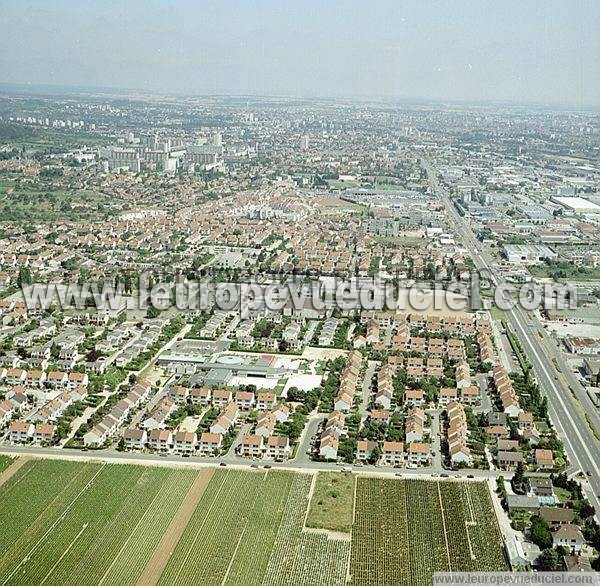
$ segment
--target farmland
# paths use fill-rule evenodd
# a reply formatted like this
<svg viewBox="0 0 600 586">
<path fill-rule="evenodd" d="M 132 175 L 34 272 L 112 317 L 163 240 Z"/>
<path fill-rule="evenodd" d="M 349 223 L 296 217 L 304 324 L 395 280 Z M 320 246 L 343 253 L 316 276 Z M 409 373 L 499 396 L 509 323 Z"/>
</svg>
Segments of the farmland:
<svg viewBox="0 0 600 586">
<path fill-rule="evenodd" d="M 394 583 L 426 583 L 435 569 L 504 569 L 504 560 L 486 486 L 478 484 L 358 478 L 354 495 L 355 477 L 338 473 L 311 475 L 282 471 L 219 469 L 188 470 L 115 464 L 30 460 L 0 486 L 0 513 L 4 521 L 0 539 L 0 585 L 9 584 L 87 584 L 123 585 L 136 583 L 229 585 L 346 584 L 349 574 L 355 584 Z"/>
<path fill-rule="evenodd" d="M 352 552 L 350 570 L 353 584 L 400 583 L 423 584 L 430 584 L 435 571 L 487 571 L 508 569 L 503 554 L 499 532 L 487 489 L 484 484 L 406 480 L 386 480 L 370 478 L 359 478 L 357 484 L 355 521 L 352 534 Z"/>
<path fill-rule="evenodd" d="M 355 478 L 351 475 L 334 472 L 319 472 L 316 476 L 306 526 L 312 528 L 317 528 L 346 533 L 351 533 L 352 523 Z"/>
</svg>

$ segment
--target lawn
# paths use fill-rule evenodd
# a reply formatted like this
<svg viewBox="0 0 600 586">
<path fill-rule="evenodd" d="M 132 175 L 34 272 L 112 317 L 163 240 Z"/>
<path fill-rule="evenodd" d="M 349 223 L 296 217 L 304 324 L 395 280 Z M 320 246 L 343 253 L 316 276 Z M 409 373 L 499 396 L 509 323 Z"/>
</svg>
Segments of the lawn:
<svg viewBox="0 0 600 586">
<path fill-rule="evenodd" d="M 305 526 L 312 528 L 326 529 L 332 531 L 347 533 L 351 533 L 353 512 L 355 480 L 353 475 L 337 472 L 319 472 L 316 478 L 308 515 Z"/>
</svg>

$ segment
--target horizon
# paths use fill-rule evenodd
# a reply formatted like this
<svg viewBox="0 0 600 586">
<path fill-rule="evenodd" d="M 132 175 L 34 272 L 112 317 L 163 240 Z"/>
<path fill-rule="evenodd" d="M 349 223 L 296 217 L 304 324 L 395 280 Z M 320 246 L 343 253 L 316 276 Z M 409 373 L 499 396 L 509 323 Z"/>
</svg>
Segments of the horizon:
<svg viewBox="0 0 600 586">
<path fill-rule="evenodd" d="M 269 0 L 253 3 L 176 2 L 169 7 L 159 2 L 118 4 L 110 2 L 79 5 L 67 0 L 48 6 L 34 1 L 16 6 L 4 1 L 0 40 L 0 70 L 5 84 L 98 88 L 191 96 L 261 96 L 459 103 L 505 103 L 584 107 L 600 107 L 600 40 L 595 33 L 600 22 L 600 4 L 582 0 L 568 6 L 559 1 L 545 2 L 542 13 L 533 2 L 524 6 L 512 0 L 501 5 L 487 0 L 460 10 L 437 2 L 421 4 L 411 1 L 400 4 L 379 0 L 368 10 L 360 4 L 332 2 L 323 7 L 311 1 L 285 9 Z"/>
</svg>

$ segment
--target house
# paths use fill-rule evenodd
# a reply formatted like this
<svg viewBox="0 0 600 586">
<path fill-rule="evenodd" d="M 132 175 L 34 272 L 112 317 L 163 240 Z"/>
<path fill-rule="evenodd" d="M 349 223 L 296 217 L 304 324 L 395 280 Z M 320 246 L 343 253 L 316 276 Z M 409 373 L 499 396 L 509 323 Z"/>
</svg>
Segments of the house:
<svg viewBox="0 0 600 586">
<path fill-rule="evenodd" d="M 164 429 L 153 429 L 150 433 L 148 437 L 148 444 L 151 449 L 161 452 L 167 452 L 171 450 L 173 443 L 172 434 L 170 430 Z"/>
<path fill-rule="evenodd" d="M 424 391 L 420 390 L 407 390 L 405 393 L 405 404 L 409 406 L 422 407 L 425 405 L 425 398 Z"/>
<path fill-rule="evenodd" d="M 265 412 L 259 416 L 259 418 L 255 430 L 255 434 L 266 438 L 273 434 L 276 422 L 276 418 L 273 414 L 269 412 Z"/>
<path fill-rule="evenodd" d="M 251 410 L 255 402 L 255 397 L 254 393 L 247 391 L 238 391 L 235 395 L 235 402 L 240 409 L 246 411 Z"/>
<path fill-rule="evenodd" d="M 582 548 L 585 543 L 585 539 L 582 534 L 580 529 L 577 526 L 570 523 L 567 523 L 560 526 L 552 535 L 554 547 L 562 546 L 568 548 L 573 553 L 580 553 Z"/>
<path fill-rule="evenodd" d="M 190 390 L 186 387 L 178 385 L 170 387 L 167 394 L 169 398 L 177 404 L 182 405 L 186 403 L 190 394 Z"/>
<path fill-rule="evenodd" d="M 378 446 L 377 442 L 369 440 L 359 440 L 357 443 L 356 455 L 356 459 L 360 461 L 366 461 L 370 459 L 374 451 Z"/>
<path fill-rule="evenodd" d="M 461 402 L 467 405 L 477 405 L 480 401 L 480 391 L 478 387 L 474 385 L 469 386 L 461 388 L 460 398 Z"/>
<path fill-rule="evenodd" d="M 9 428 L 9 437 L 11 442 L 20 443 L 27 442 L 33 439 L 35 429 L 33 424 L 25 422 L 16 421 L 12 423 Z"/>
<path fill-rule="evenodd" d="M 217 453 L 221 446 L 222 442 L 222 435 L 207 432 L 203 432 L 200 437 L 199 444 L 199 449 L 202 454 L 206 455 L 213 454 Z"/>
<path fill-rule="evenodd" d="M 262 435 L 256 435 L 246 434 L 242 436 L 239 448 L 239 452 L 242 456 L 259 458 L 262 456 L 264 448 L 263 439 Z"/>
<path fill-rule="evenodd" d="M 263 411 L 270 410 L 276 403 L 276 395 L 271 392 L 258 392 L 256 399 L 256 409 Z"/>
<path fill-rule="evenodd" d="M 409 445 L 408 450 L 408 462 L 415 464 L 428 464 L 430 460 L 431 456 L 431 448 L 429 444 L 417 442 L 414 442 Z"/>
<path fill-rule="evenodd" d="M 46 383 L 50 386 L 57 389 L 66 388 L 68 385 L 69 379 L 67 373 L 62 371 L 52 371 L 48 373 Z"/>
<path fill-rule="evenodd" d="M 176 432 L 173 438 L 174 447 L 174 451 L 179 454 L 192 454 L 196 450 L 197 444 L 197 437 L 195 433 L 181 430 Z"/>
<path fill-rule="evenodd" d="M 337 453 L 339 440 L 333 433 L 329 432 L 324 432 L 321 436 L 319 448 L 319 455 L 323 458 L 329 460 L 337 460 Z"/>
<path fill-rule="evenodd" d="M 498 451 L 511 451 L 519 449 L 519 440 L 502 439 L 498 439 L 497 443 L 497 447 Z"/>
<path fill-rule="evenodd" d="M 88 386 L 89 382 L 89 378 L 86 373 L 76 372 L 71 372 L 68 374 L 67 387 L 73 389 L 77 387 L 82 387 L 84 388 Z"/>
<path fill-rule="evenodd" d="M 27 378 L 27 371 L 17 368 L 11 368 L 6 371 L 5 384 L 12 386 L 24 384 Z"/>
<path fill-rule="evenodd" d="M 207 387 L 193 387 L 190 392 L 189 397 L 192 404 L 199 404 L 204 406 L 208 405 L 211 399 L 211 389 Z"/>
<path fill-rule="evenodd" d="M 423 441 L 424 433 L 425 415 L 424 410 L 418 407 L 414 407 L 408 411 L 405 426 L 405 439 L 407 443 Z"/>
<path fill-rule="evenodd" d="M 543 478 L 529 477 L 527 480 L 527 491 L 529 495 L 538 498 L 540 504 L 547 504 L 552 505 L 555 501 L 553 490 L 553 484 L 551 478 Z"/>
<path fill-rule="evenodd" d="M 400 466 L 404 461 L 405 454 L 404 451 L 404 443 L 396 441 L 384 441 L 381 459 L 382 463 L 393 466 Z"/>
<path fill-rule="evenodd" d="M 289 442 L 289 438 L 286 436 L 270 436 L 267 440 L 265 457 L 278 461 L 285 461 L 289 456 L 291 449 Z"/>
<path fill-rule="evenodd" d="M 486 433 L 493 438 L 498 439 L 503 439 L 508 438 L 510 434 L 509 430 L 506 426 L 498 425 L 488 426 L 484 429 Z"/>
<path fill-rule="evenodd" d="M 239 407 L 234 403 L 232 402 L 227 404 L 227 405 L 220 415 L 213 423 L 210 428 L 210 433 L 225 435 L 235 423 L 239 415 Z"/>
<path fill-rule="evenodd" d="M 0 426 L 6 425 L 11 419 L 13 415 L 16 411 L 15 405 L 10 401 L 6 400 L 0 402 Z"/>
<path fill-rule="evenodd" d="M 516 467 L 519 462 L 524 463 L 523 453 L 519 452 L 509 452 L 499 451 L 497 455 L 497 459 L 499 468 L 506 470 Z"/>
<path fill-rule="evenodd" d="M 232 401 L 232 395 L 231 391 L 222 389 L 217 390 L 213 391 L 212 399 L 213 405 L 219 408 L 225 407 L 229 403 Z"/>
<path fill-rule="evenodd" d="M 517 420 L 517 427 L 521 432 L 527 430 L 532 429 L 534 423 L 533 414 L 529 412 L 519 412 Z"/>
<path fill-rule="evenodd" d="M 108 438 L 108 434 L 107 430 L 99 426 L 96 426 L 86 433 L 84 434 L 83 438 L 84 446 L 88 447 L 91 446 L 99 446 L 103 444 Z"/>
<path fill-rule="evenodd" d="M 540 507 L 540 503 L 536 497 L 524 495 L 519 495 L 509 494 L 507 497 L 507 503 L 509 512 L 518 511 L 523 511 L 537 513 Z"/>
<path fill-rule="evenodd" d="M 554 529 L 564 524 L 572 523 L 575 517 L 575 512 L 571 509 L 560 507 L 542 506 L 540 509 L 540 517 L 546 521 L 550 527 L 550 529 Z"/>
<path fill-rule="evenodd" d="M 589 559 L 578 555 L 567 555 L 563 557 L 563 561 L 567 572 L 592 572 L 593 570 Z"/>
<path fill-rule="evenodd" d="M 335 400 L 334 405 L 334 410 L 339 411 L 349 411 L 353 403 L 353 395 L 342 391 L 340 391 Z"/>
<path fill-rule="evenodd" d="M 553 455 L 552 450 L 546 449 L 535 449 L 535 459 L 536 465 L 542 468 L 549 469 L 554 467 Z"/>
<path fill-rule="evenodd" d="M 127 449 L 136 449 L 141 450 L 145 448 L 148 438 L 146 430 L 142 429 L 131 428 L 125 430 L 123 436 L 124 444 Z"/>
<path fill-rule="evenodd" d="M 451 463 L 455 465 L 463 464 L 468 466 L 473 464 L 473 458 L 470 451 L 469 447 L 463 442 L 456 442 L 449 446 L 449 451 Z"/>
<path fill-rule="evenodd" d="M 42 387 L 47 378 L 47 374 L 42 370 L 32 370 L 27 372 L 27 379 L 24 384 L 29 388 L 38 388 Z"/>
<path fill-rule="evenodd" d="M 286 422 L 289 418 L 290 410 L 288 406 L 282 403 L 280 403 L 270 412 L 274 415 L 277 422 L 282 423 Z"/>
<path fill-rule="evenodd" d="M 35 426 L 34 437 L 34 441 L 38 443 L 50 443 L 54 440 L 56 430 L 56 426 L 52 424 L 46 424 L 40 423 Z"/>
<path fill-rule="evenodd" d="M 456 401 L 458 392 L 456 388 L 446 387 L 442 387 L 439 392 L 439 405 L 447 405 L 451 402 Z"/>
</svg>

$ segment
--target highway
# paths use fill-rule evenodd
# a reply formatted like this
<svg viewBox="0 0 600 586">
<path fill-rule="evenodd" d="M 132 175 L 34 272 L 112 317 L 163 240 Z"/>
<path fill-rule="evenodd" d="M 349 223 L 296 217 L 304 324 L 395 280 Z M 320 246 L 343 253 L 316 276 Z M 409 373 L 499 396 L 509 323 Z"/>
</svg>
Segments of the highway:
<svg viewBox="0 0 600 586">
<path fill-rule="evenodd" d="M 542 347 L 537 332 L 542 327 L 536 327 L 539 322 L 531 312 L 525 312 L 520 306 L 505 312 L 510 326 L 518 338 L 531 364 L 538 383 L 548 398 L 550 416 L 560 438 L 564 443 L 570 462 L 590 477 L 581 483 L 590 502 L 600 513 L 600 445 L 586 421 L 584 410 L 588 411 L 590 417 L 594 422 L 598 420 L 598 412 L 583 389 L 585 396 L 579 405 L 568 388 L 560 383 L 559 374 L 555 369 L 549 349 Z M 439 186 L 437 175 L 429 162 L 422 160 L 432 189 L 438 195 L 448 211 L 449 217 L 454 226 L 456 235 L 462 238 L 464 244 L 471 254 L 476 268 L 487 271 L 494 287 L 501 282 L 493 267 L 493 263 L 481 248 L 467 221 L 460 215 L 444 190 Z"/>
</svg>

